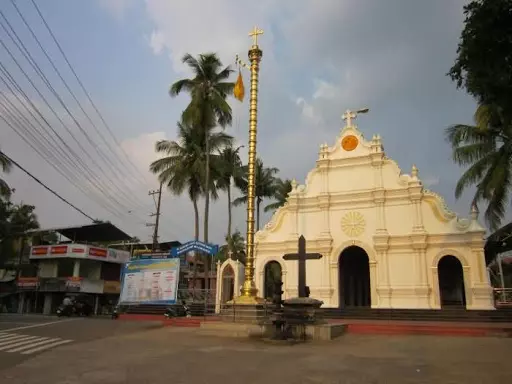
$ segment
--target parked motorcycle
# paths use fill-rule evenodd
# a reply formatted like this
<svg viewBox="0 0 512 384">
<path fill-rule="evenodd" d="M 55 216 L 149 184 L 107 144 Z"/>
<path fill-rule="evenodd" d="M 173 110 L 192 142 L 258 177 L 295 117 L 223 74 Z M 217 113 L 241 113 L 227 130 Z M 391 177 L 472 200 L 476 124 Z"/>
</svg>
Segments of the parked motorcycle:
<svg viewBox="0 0 512 384">
<path fill-rule="evenodd" d="M 72 316 L 75 312 L 75 309 L 73 305 L 66 305 L 62 304 L 57 308 L 57 312 L 56 312 L 58 317 L 66 316 L 68 317 Z"/>
<path fill-rule="evenodd" d="M 164 314 L 165 318 L 167 319 L 179 317 L 191 317 L 191 313 L 190 308 L 186 305 L 185 301 L 180 304 L 176 304 L 167 308 Z"/>
<path fill-rule="evenodd" d="M 111 319 L 113 320 L 118 319 L 119 315 L 119 311 L 118 306 L 115 306 L 112 311 L 111 315 Z"/>
</svg>

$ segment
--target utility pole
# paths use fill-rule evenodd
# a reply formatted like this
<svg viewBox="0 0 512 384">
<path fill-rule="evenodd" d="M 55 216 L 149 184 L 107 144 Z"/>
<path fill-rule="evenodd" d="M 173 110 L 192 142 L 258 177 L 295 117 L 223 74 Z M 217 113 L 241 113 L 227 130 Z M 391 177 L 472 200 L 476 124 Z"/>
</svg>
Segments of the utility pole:
<svg viewBox="0 0 512 384">
<path fill-rule="evenodd" d="M 149 223 L 145 225 L 154 227 L 152 251 L 155 251 L 158 247 L 159 243 L 158 240 L 159 220 L 161 213 L 160 214 L 161 206 L 161 201 L 162 189 L 163 183 L 160 183 L 159 190 L 149 191 L 148 195 L 153 197 L 155 204 L 156 212 L 150 214 L 151 217 L 155 217 L 155 223 Z M 159 196 L 155 200 L 155 195 Z"/>
</svg>

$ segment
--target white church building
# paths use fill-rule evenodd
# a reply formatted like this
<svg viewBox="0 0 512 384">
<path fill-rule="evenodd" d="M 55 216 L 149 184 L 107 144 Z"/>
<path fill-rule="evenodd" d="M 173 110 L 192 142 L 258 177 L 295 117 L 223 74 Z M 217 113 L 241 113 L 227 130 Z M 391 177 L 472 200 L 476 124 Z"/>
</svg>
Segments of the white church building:
<svg viewBox="0 0 512 384">
<path fill-rule="evenodd" d="M 255 235 L 255 281 L 260 297 L 269 297 L 269 286 L 264 283 L 270 267 L 281 271 L 285 299 L 297 296 L 298 274 L 298 261 L 283 261 L 283 254 L 297 252 L 298 236 L 305 235 L 307 252 L 323 254 L 322 259 L 306 261 L 306 281 L 312 297 L 324 301 L 323 307 L 345 308 L 349 307 L 439 309 L 448 306 L 462 306 L 468 309 L 494 309 L 493 292 L 488 279 L 483 250 L 485 229 L 478 223 L 478 212 L 473 208 L 469 218 L 460 218 L 446 206 L 442 197 L 422 185 L 418 169 L 413 165 L 408 174 L 403 173 L 397 163 L 385 155 L 380 135 L 367 141 L 353 123 L 355 113 L 347 111 L 344 116 L 347 123 L 332 146 L 321 144 L 316 165 L 308 174 L 304 184 L 292 183 L 293 188 L 285 205 L 276 211 L 268 224 Z M 243 282 L 243 266 L 232 260 L 228 260 L 218 267 L 217 290 L 217 306 L 239 294 L 239 288 Z"/>
</svg>

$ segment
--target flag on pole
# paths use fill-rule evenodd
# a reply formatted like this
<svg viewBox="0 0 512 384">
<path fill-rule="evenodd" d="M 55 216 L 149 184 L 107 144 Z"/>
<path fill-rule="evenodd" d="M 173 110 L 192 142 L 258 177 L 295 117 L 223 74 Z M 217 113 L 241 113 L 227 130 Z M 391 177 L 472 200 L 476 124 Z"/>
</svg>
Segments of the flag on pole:
<svg viewBox="0 0 512 384">
<path fill-rule="evenodd" d="M 244 97 L 245 93 L 245 89 L 244 87 L 243 80 L 240 69 L 239 72 L 237 80 L 235 84 L 234 91 L 234 97 L 241 102 L 243 102 Z"/>
</svg>

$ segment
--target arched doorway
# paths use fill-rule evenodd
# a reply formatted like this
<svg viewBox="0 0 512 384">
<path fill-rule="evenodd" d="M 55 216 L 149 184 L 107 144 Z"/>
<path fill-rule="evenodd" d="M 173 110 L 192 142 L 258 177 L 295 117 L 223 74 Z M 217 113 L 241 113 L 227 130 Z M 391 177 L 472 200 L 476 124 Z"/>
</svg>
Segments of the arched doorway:
<svg viewBox="0 0 512 384">
<path fill-rule="evenodd" d="M 224 269 L 222 273 L 222 290 L 221 303 L 225 303 L 233 299 L 234 293 L 234 271 L 231 265 L 227 265 Z"/>
<path fill-rule="evenodd" d="M 455 256 L 447 255 L 441 258 L 438 263 L 438 272 L 439 290 L 441 305 L 442 307 L 451 306 L 464 306 L 465 308 L 466 303 L 464 279 L 462 264 L 460 262 Z"/>
<path fill-rule="evenodd" d="M 265 265 L 264 270 L 264 298 L 272 298 L 274 293 L 274 287 L 276 281 L 282 281 L 282 268 L 279 262 L 275 261 L 270 261 Z"/>
<path fill-rule="evenodd" d="M 340 255 L 338 264 L 339 270 L 339 306 L 344 308 L 349 307 L 371 307 L 371 305 L 369 258 L 366 252 L 362 248 L 355 246 L 350 246 L 343 250 Z"/>
</svg>

